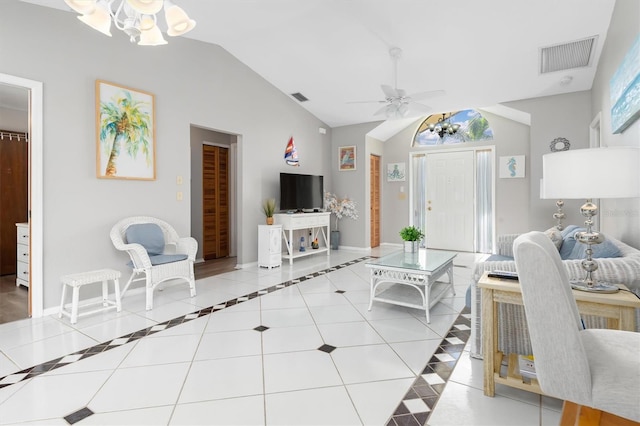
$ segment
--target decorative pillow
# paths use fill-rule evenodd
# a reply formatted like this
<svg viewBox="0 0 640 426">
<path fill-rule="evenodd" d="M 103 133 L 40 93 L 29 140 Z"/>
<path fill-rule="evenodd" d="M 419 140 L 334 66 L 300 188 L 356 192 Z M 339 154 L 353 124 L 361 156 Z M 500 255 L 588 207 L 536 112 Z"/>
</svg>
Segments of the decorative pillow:
<svg viewBox="0 0 640 426">
<path fill-rule="evenodd" d="M 592 245 L 592 258 L 609 258 L 622 257 L 622 254 L 616 245 L 605 237 L 602 243 Z M 577 242 L 567 259 L 586 259 L 586 254 L 587 244 Z"/>
<path fill-rule="evenodd" d="M 575 232 L 587 230 L 585 228 L 581 228 L 576 225 L 568 225 L 561 233 L 563 238 L 563 242 L 560 248 L 560 256 L 563 260 L 567 259 L 573 250 L 576 244 L 576 241 L 574 237 Z"/>
<path fill-rule="evenodd" d="M 552 227 L 544 232 L 551 240 L 554 244 L 559 251 L 563 243 L 563 240 L 561 232 L 556 227 Z"/>
<path fill-rule="evenodd" d="M 134 224 L 129 226 L 126 231 L 125 236 L 128 243 L 134 243 L 141 244 L 145 249 L 149 255 L 156 255 L 163 254 L 165 244 L 163 232 L 157 224 L 151 223 L 145 223 L 141 224 Z"/>
</svg>

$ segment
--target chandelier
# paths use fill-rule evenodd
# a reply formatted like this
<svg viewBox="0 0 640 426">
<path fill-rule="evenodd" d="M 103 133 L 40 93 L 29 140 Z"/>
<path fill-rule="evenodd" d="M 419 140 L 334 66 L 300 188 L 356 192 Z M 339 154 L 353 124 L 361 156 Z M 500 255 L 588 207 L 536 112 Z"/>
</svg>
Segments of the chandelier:
<svg viewBox="0 0 640 426">
<path fill-rule="evenodd" d="M 167 44 L 157 24 L 157 15 L 164 6 L 164 16 L 168 27 L 167 34 L 171 36 L 183 35 L 194 28 L 196 24 L 194 20 L 189 18 L 185 11 L 168 0 L 65 0 L 65 3 L 75 11 L 81 14 L 77 19 L 106 35 L 111 37 L 111 21 L 113 20 L 115 27 L 129 35 L 131 42 L 139 45 L 154 46 Z"/>
<path fill-rule="evenodd" d="M 443 113 L 441 118 L 439 119 L 437 123 L 432 123 L 428 125 L 428 129 L 433 133 L 437 133 L 441 139 L 446 135 L 452 135 L 456 133 L 459 129 L 460 125 L 456 123 L 451 124 L 450 122 L 445 119 L 445 113 Z M 452 116 L 450 114 L 449 118 Z"/>
</svg>

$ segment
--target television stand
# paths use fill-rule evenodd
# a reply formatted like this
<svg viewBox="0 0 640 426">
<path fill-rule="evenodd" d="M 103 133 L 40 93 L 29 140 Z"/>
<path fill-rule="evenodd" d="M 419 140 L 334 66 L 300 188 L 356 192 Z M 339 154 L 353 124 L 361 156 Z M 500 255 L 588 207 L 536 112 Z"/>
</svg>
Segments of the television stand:
<svg viewBox="0 0 640 426">
<path fill-rule="evenodd" d="M 282 224 L 282 234 L 285 244 L 286 250 L 282 255 L 282 259 L 288 259 L 291 266 L 293 263 L 293 259 L 297 258 L 321 253 L 325 253 L 330 256 L 329 244 L 330 226 L 330 212 L 319 212 L 317 213 L 296 213 L 290 214 L 286 213 L 274 214 L 275 224 Z M 311 237 L 307 244 L 306 250 L 302 252 L 296 247 L 296 241 L 293 240 L 293 231 L 303 229 L 311 229 Z M 317 238 L 320 246 L 318 249 L 311 248 L 311 241 Z M 309 235 L 304 235 L 306 241 Z"/>
</svg>

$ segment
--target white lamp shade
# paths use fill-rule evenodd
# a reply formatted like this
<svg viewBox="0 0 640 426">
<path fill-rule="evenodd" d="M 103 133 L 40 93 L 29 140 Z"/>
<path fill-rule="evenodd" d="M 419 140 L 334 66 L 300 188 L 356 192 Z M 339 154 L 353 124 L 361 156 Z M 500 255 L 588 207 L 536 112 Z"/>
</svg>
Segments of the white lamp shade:
<svg viewBox="0 0 640 426">
<path fill-rule="evenodd" d="M 129 5 L 136 11 L 142 14 L 147 14 L 152 15 L 159 12 L 163 6 L 163 0 L 126 0 Z"/>
<path fill-rule="evenodd" d="M 190 19 L 184 10 L 174 4 L 170 0 L 165 0 L 165 17 L 168 28 L 167 34 L 170 36 L 177 36 L 182 35 L 192 30 L 196 24 L 195 20 Z"/>
<path fill-rule="evenodd" d="M 604 198 L 625 198 L 640 197 L 640 147 L 617 147 L 582 149 L 557 152 L 543 155 L 543 178 L 541 182 L 541 197 L 548 199 L 581 199 Z"/>
<path fill-rule="evenodd" d="M 160 30 L 157 26 L 153 26 L 150 30 L 140 32 L 140 39 L 137 45 L 148 46 L 153 46 L 164 45 L 168 42 L 164 39 Z"/>
<path fill-rule="evenodd" d="M 92 13 L 85 14 L 77 18 L 84 23 L 90 26 L 96 30 L 106 35 L 111 37 L 110 26 L 111 28 L 111 18 L 107 4 L 103 2 L 98 2 L 95 7 Z"/>
<path fill-rule="evenodd" d="M 82 14 L 92 13 L 95 9 L 96 5 L 96 0 L 65 0 L 65 3 L 75 11 Z"/>
</svg>

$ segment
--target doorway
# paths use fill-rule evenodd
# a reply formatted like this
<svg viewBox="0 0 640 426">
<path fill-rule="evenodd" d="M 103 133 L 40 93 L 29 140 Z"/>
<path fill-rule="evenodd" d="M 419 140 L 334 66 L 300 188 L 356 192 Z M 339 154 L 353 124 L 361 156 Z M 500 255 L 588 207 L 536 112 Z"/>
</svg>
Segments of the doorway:
<svg viewBox="0 0 640 426">
<path fill-rule="evenodd" d="M 43 84 L 40 82 L 6 74 L 0 73 L 0 86 L 8 86 L 25 90 L 28 98 L 28 106 L 27 110 L 28 120 L 29 147 L 28 158 L 28 224 L 29 239 L 28 250 L 29 264 L 27 268 L 29 279 L 28 306 L 28 315 L 34 317 L 42 317 L 43 311 L 43 179 Z"/>
<path fill-rule="evenodd" d="M 203 168 L 202 178 L 203 184 L 202 202 L 203 206 L 203 257 L 205 261 L 229 256 L 229 166 L 229 148 L 204 144 L 202 148 Z"/>
<path fill-rule="evenodd" d="M 493 172 L 493 149 L 489 147 L 475 149 L 411 153 L 412 207 L 413 215 L 412 220 L 414 225 L 425 230 L 427 248 L 471 252 L 492 252 L 494 239 L 493 194 L 494 179 Z"/>
<path fill-rule="evenodd" d="M 376 155 L 371 155 L 370 158 L 370 244 L 371 248 L 378 247 L 380 244 L 380 162 L 380 156 Z"/>
</svg>

